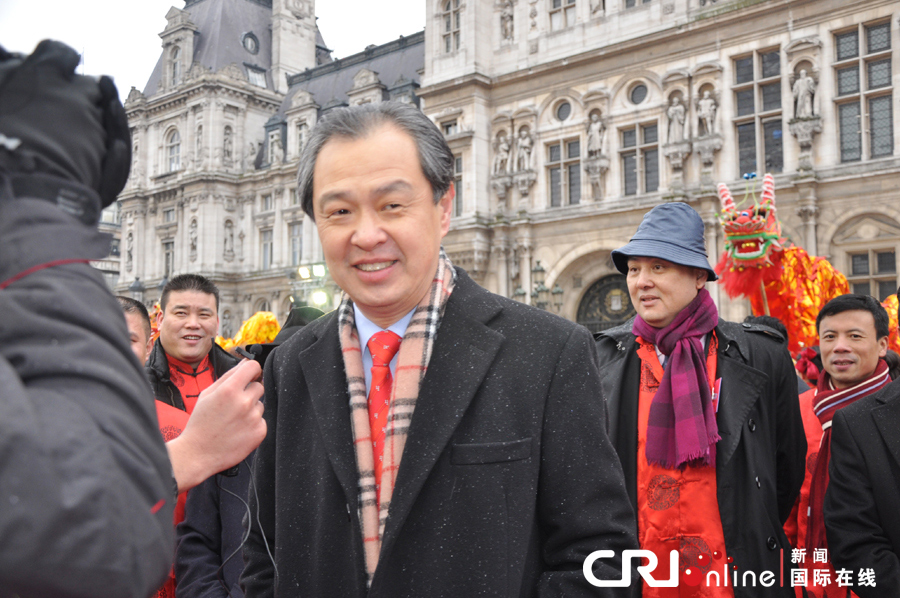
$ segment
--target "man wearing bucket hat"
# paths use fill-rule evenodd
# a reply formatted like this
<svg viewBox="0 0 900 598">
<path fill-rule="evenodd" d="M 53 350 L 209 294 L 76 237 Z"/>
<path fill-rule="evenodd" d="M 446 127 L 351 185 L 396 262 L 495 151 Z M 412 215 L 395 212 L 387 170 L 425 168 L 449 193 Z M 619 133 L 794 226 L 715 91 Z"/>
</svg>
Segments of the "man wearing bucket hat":
<svg viewBox="0 0 900 598">
<path fill-rule="evenodd" d="M 769 328 L 747 323 L 739 324 L 722 321 L 704 284 L 717 278 L 706 256 L 703 221 L 687 204 L 676 202 L 658 206 L 646 214 L 631 242 L 611 253 L 616 268 L 627 277 L 628 290 L 637 314 L 633 320 L 597 335 L 603 395 L 608 403 L 610 434 L 624 469 L 629 494 L 638 516 L 640 547 L 656 552 L 661 563 L 654 577 L 668 579 L 668 556 L 672 549 L 680 552 L 681 584 L 706 586 L 704 596 L 750 596 L 759 591 L 753 586 L 721 580 L 722 572 L 737 570 L 739 582 L 745 572 L 773 572 L 776 580 L 783 564 L 790 570 L 791 549 L 782 529 L 802 483 L 806 447 L 798 404 L 796 379 L 784 339 Z M 679 596 L 677 588 L 651 588 L 644 584 L 643 596 Z M 790 584 L 770 591 L 775 595 L 793 596 Z"/>
</svg>

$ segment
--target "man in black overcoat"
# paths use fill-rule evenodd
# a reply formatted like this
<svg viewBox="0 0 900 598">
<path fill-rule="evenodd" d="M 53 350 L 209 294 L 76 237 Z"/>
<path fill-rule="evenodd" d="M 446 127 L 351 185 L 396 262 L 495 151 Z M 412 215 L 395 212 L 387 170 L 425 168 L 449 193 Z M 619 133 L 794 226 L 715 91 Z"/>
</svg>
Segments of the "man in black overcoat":
<svg viewBox="0 0 900 598">
<path fill-rule="evenodd" d="M 251 510 L 261 510 L 244 551 L 246 566 L 242 580 L 247 597 L 432 597 L 613 596 L 630 589 L 592 587 L 583 574 L 584 560 L 595 550 L 610 549 L 616 556 L 596 561 L 595 576 L 618 581 L 622 550 L 636 547 L 634 521 L 618 461 L 608 437 L 591 334 L 569 321 L 487 292 L 451 263 L 439 246 L 448 230 L 453 197 L 453 157 L 440 132 L 416 107 L 386 102 L 332 111 L 314 130 L 301 158 L 299 191 L 306 213 L 316 221 L 330 275 L 345 293 L 340 308 L 305 327 L 275 351 L 265 367 L 267 437 L 258 450 L 254 466 L 258 496 L 251 491 Z M 381 347 L 400 346 L 395 355 L 382 356 Z"/>
</svg>

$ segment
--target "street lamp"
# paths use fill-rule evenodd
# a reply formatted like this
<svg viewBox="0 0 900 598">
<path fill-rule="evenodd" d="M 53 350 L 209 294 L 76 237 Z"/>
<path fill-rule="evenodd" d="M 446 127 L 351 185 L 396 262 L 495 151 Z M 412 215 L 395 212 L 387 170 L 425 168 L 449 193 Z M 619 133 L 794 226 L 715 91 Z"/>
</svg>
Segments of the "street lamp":
<svg viewBox="0 0 900 598">
<path fill-rule="evenodd" d="M 547 310 L 548 305 L 549 293 L 550 289 L 544 285 L 545 273 L 545 269 L 541 265 L 539 260 L 536 260 L 535 265 L 531 272 L 532 274 L 532 280 L 534 284 L 534 288 L 532 292 L 532 304 L 541 309 Z"/>
<path fill-rule="evenodd" d="M 563 303 L 563 297 L 564 291 L 557 282 L 553 288 L 551 292 L 552 298 L 552 305 L 555 312 L 559 313 L 562 307 Z"/>
<path fill-rule="evenodd" d="M 137 301 L 143 303 L 145 289 L 144 285 L 140 282 L 139 277 L 135 277 L 134 282 L 130 285 L 128 289 L 130 293 L 132 298 Z"/>
<path fill-rule="evenodd" d="M 518 286 L 513 293 L 513 299 L 518 301 L 523 302 L 526 295 L 525 290 L 520 286 Z"/>
</svg>

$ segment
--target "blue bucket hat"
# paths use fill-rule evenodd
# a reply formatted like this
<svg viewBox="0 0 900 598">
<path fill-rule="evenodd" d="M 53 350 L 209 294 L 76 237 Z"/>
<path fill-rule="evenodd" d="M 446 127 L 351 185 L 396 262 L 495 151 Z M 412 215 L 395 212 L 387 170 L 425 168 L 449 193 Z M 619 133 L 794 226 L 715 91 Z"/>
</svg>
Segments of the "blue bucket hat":
<svg viewBox="0 0 900 598">
<path fill-rule="evenodd" d="M 704 232 L 704 224 L 698 213 L 687 204 L 680 202 L 672 202 L 656 206 L 645 215 L 636 233 L 626 245 L 611 252 L 612 259 L 617 270 L 623 274 L 627 274 L 627 262 L 629 257 L 649 257 L 663 259 L 676 264 L 705 270 L 708 274 L 708 281 L 715 281 L 718 277 L 709 263 L 705 247 Z"/>
</svg>

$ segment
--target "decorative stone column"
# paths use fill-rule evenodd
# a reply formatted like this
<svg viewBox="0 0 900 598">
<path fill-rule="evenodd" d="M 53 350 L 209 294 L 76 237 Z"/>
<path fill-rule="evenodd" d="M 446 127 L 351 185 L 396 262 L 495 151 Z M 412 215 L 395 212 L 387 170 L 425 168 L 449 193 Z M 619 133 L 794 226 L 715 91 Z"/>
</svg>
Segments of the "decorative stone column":
<svg viewBox="0 0 900 598">
<path fill-rule="evenodd" d="M 497 293 L 508 298 L 510 294 L 509 287 L 509 275 L 508 264 L 509 244 L 506 234 L 495 229 L 491 254 L 496 261 L 497 275 Z"/>
<path fill-rule="evenodd" d="M 714 268 L 718 260 L 718 235 L 720 224 L 717 214 L 716 208 L 717 202 L 716 198 L 704 199 L 701 203 L 699 212 L 704 224 L 704 237 L 710 263 Z M 718 308 L 720 300 L 719 286 L 716 282 L 707 286 L 707 288 L 714 302 Z"/>
<path fill-rule="evenodd" d="M 531 254 L 532 246 L 530 240 L 526 240 L 519 238 L 516 243 L 515 253 L 519 263 L 518 281 L 521 288 L 525 290 L 524 303 L 531 305 L 530 293 L 531 289 Z"/>
<path fill-rule="evenodd" d="M 818 255 L 817 244 L 817 220 L 818 212 L 817 183 L 813 176 L 803 176 L 795 179 L 794 184 L 798 193 L 798 201 L 799 205 L 796 211 L 803 224 L 804 249 L 811 255 Z"/>
</svg>

